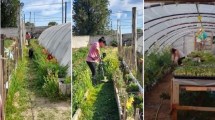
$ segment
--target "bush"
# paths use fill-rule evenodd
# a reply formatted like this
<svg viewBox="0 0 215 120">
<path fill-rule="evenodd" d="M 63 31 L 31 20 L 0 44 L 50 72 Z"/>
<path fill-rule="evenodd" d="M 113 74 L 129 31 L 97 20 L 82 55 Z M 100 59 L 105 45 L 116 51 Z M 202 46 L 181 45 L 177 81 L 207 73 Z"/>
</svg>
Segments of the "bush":
<svg viewBox="0 0 215 120">
<path fill-rule="evenodd" d="M 118 46 L 118 44 L 116 40 L 112 40 L 110 43 L 111 46 L 116 47 Z"/>
<path fill-rule="evenodd" d="M 135 83 L 130 83 L 126 89 L 127 92 L 139 92 L 139 88 L 137 84 Z"/>
<path fill-rule="evenodd" d="M 145 55 L 144 66 L 144 86 L 149 88 L 151 87 L 157 82 L 161 79 L 162 79 L 164 75 L 168 72 L 167 70 L 171 68 L 171 54 L 169 49 L 164 49 L 163 51 L 159 52 L 155 51 Z"/>
</svg>

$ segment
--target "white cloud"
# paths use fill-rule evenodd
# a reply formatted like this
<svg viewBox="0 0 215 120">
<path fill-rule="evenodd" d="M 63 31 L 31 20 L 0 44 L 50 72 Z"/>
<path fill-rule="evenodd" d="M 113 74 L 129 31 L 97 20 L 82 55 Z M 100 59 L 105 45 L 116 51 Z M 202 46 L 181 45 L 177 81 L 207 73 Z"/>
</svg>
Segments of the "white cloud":
<svg viewBox="0 0 215 120">
<path fill-rule="evenodd" d="M 110 3 L 109 8 L 113 11 L 132 11 L 132 7 L 137 7 L 137 9 L 143 9 L 143 3 L 138 2 L 134 2 L 134 0 L 110 0 Z"/>
<path fill-rule="evenodd" d="M 48 16 L 56 14 L 61 12 L 62 6 L 61 4 L 53 4 L 56 3 L 60 3 L 63 1 L 61 0 L 45 0 L 47 1 L 42 0 L 38 0 L 36 1 L 32 0 L 28 1 L 27 0 L 23 1 L 25 4 L 24 8 L 22 9 L 25 11 L 30 11 L 39 12 L 42 14 L 40 15 L 47 16 Z M 51 4 L 53 5 L 48 5 Z"/>
</svg>

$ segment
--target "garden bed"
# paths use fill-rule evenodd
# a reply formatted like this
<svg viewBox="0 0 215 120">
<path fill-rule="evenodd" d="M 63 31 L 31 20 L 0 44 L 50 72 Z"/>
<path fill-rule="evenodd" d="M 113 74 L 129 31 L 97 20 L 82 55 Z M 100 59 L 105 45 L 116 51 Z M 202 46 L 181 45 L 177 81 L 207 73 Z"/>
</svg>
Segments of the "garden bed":
<svg viewBox="0 0 215 120">
<path fill-rule="evenodd" d="M 175 78 L 188 79 L 208 79 L 212 80 L 215 79 L 215 58 L 212 53 L 207 52 L 203 51 L 195 51 L 188 55 L 188 57 L 183 60 L 183 66 L 177 67 L 175 71 L 174 72 L 174 76 Z"/>
<path fill-rule="evenodd" d="M 115 71 L 113 80 L 114 78 L 115 95 L 118 105 L 119 115 L 121 119 L 133 119 L 137 117 L 140 118 L 141 115 L 140 115 L 143 110 L 143 90 L 141 86 L 138 81 L 134 77 L 128 67 L 124 61 L 121 61 L 121 66 L 119 70 L 119 68 Z M 139 112 L 137 114 L 136 111 L 137 107 L 139 110 Z"/>
<path fill-rule="evenodd" d="M 104 60 L 104 67 L 105 75 L 110 82 L 111 83 L 101 83 L 95 87 L 92 86 L 91 79 L 91 73 L 87 64 L 85 60 L 87 55 L 88 51 L 89 48 L 85 48 L 73 49 L 73 60 L 72 58 L 73 68 L 72 73 L 73 79 L 73 83 L 72 92 L 73 90 L 72 105 L 73 109 L 72 115 L 74 116 L 76 112 L 76 111 L 81 109 L 81 118 L 84 119 L 103 119 L 107 117 L 111 119 L 118 119 L 117 113 L 118 115 L 114 94 L 114 90 L 112 82 L 112 75 L 115 70 L 118 66 L 118 61 L 116 55 L 117 52 L 115 48 L 109 47 L 105 48 L 107 49 L 102 49 L 102 52 L 106 52 L 107 56 Z M 89 93 L 86 100 L 82 99 L 87 89 L 89 89 Z M 98 80 L 102 80 L 100 79 L 98 78 Z"/>
</svg>

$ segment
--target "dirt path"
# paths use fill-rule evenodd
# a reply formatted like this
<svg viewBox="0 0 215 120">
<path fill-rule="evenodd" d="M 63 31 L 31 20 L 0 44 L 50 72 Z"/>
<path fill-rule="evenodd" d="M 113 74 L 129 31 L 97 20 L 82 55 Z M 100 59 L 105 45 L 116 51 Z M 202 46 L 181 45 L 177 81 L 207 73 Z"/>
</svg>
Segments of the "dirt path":
<svg viewBox="0 0 215 120">
<path fill-rule="evenodd" d="M 165 76 L 163 80 L 162 80 L 149 92 L 145 94 L 144 109 L 144 120 L 155 120 L 155 118 L 157 110 L 158 109 L 161 102 L 161 100 L 160 95 L 164 92 L 170 94 L 170 86 L 172 75 L 170 74 L 166 76 Z M 171 120 L 170 117 L 169 113 L 170 111 L 170 100 L 164 100 L 159 112 L 157 120 Z"/>
<path fill-rule="evenodd" d="M 52 102 L 47 98 L 40 96 L 36 90 L 37 89 L 33 89 L 33 81 L 36 80 L 35 71 L 32 64 L 34 63 L 28 59 L 28 71 L 27 75 L 29 79 L 28 84 L 28 94 L 29 102 L 27 103 L 29 107 L 23 114 L 25 120 L 70 120 L 71 118 L 71 102 L 70 100 L 64 101 L 60 101 Z"/>
</svg>

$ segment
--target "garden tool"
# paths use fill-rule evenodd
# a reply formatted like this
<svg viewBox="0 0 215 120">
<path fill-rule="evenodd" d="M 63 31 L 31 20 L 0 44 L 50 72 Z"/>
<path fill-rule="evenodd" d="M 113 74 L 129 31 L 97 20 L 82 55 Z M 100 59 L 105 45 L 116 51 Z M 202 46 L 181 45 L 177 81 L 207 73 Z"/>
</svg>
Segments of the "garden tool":
<svg viewBox="0 0 215 120">
<path fill-rule="evenodd" d="M 102 55 L 100 57 L 99 67 L 99 71 L 102 75 L 103 80 L 100 81 L 104 82 L 108 82 L 108 81 L 104 73 L 104 63 L 103 59 L 106 57 L 106 53 L 102 53 Z"/>
</svg>

